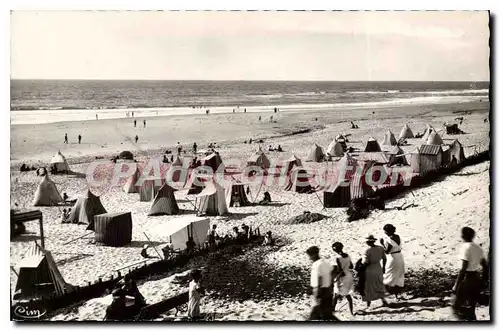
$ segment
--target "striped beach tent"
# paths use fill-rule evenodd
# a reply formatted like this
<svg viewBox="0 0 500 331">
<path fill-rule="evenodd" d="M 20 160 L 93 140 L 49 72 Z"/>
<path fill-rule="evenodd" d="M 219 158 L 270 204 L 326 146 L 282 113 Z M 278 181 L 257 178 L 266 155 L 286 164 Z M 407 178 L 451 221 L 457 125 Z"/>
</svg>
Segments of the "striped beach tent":
<svg viewBox="0 0 500 331">
<path fill-rule="evenodd" d="M 31 244 L 24 257 L 18 264 L 19 272 L 15 290 L 14 299 L 26 299 L 39 297 L 45 295 L 62 295 L 73 287 L 66 283 L 55 262 L 50 251 L 44 249 L 35 242 Z"/>
<path fill-rule="evenodd" d="M 124 191 L 127 193 L 139 193 L 139 189 L 136 185 L 138 180 L 140 176 L 140 173 L 138 168 L 137 167 L 133 175 L 128 178 L 127 181 L 123 187 Z"/>
<path fill-rule="evenodd" d="M 217 183 L 213 181 L 207 181 L 203 190 L 196 197 L 195 205 L 197 210 L 200 215 L 215 216 L 224 215 L 228 213 L 228 208 L 226 202 L 226 197 L 224 188 Z"/>
</svg>

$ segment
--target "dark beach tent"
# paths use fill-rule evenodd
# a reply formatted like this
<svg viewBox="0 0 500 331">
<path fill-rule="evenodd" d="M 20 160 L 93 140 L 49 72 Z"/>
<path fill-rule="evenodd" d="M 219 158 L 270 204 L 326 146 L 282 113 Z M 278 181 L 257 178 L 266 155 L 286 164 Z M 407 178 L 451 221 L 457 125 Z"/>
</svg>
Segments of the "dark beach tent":
<svg viewBox="0 0 500 331">
<path fill-rule="evenodd" d="M 259 149 L 255 154 L 251 156 L 247 162 L 248 167 L 249 166 L 255 166 L 260 167 L 263 169 L 268 169 L 270 166 L 270 161 L 269 159 L 263 151 L 262 151 L 260 147 Z"/>
<path fill-rule="evenodd" d="M 150 179 L 152 180 L 144 180 L 142 184 L 139 188 L 139 194 L 141 203 L 142 202 L 149 202 L 153 200 L 157 193 L 160 187 L 155 185 L 155 180 Z"/>
<path fill-rule="evenodd" d="M 372 137 L 371 136 L 368 140 L 364 150 L 364 152 L 381 152 L 381 149 L 379 144 L 377 140 Z"/>
<path fill-rule="evenodd" d="M 177 215 L 179 212 L 179 207 L 178 207 L 174 193 L 175 190 L 165 183 L 159 190 L 153 202 L 149 212 L 147 216 L 164 215 Z"/>
<path fill-rule="evenodd" d="M 35 206 L 54 206 L 64 201 L 56 187 L 55 183 L 49 178 L 48 174 L 45 174 L 42 180 L 39 184 L 35 193 L 33 204 Z"/>
<path fill-rule="evenodd" d="M 327 149 L 327 154 L 334 157 L 339 157 L 343 156 L 344 152 L 344 150 L 340 142 L 334 140 L 334 141 L 331 142 Z"/>
<path fill-rule="evenodd" d="M 200 194 L 205 187 L 205 182 L 209 181 L 212 177 L 210 176 L 198 173 L 196 171 L 192 171 L 189 176 L 184 187 L 184 189 L 188 189 L 188 195 Z"/>
<path fill-rule="evenodd" d="M 405 124 L 401 131 L 399 135 L 399 139 L 403 139 L 414 138 L 414 135 L 412 131 L 408 125 L 409 124 Z"/>
<path fill-rule="evenodd" d="M 308 179 L 312 176 L 304 169 L 300 168 L 292 171 L 287 185 L 284 190 L 300 193 L 311 193 L 313 190 Z"/>
<path fill-rule="evenodd" d="M 210 167 L 213 171 L 215 173 L 221 166 L 221 171 L 223 168 L 223 162 L 220 156 L 217 152 L 214 152 L 202 159 L 202 165 Z"/>
<path fill-rule="evenodd" d="M 388 130 L 384 136 L 383 143 L 382 141 L 382 145 L 387 146 L 395 146 L 397 145 L 397 141 L 393 133 L 389 130 Z"/>
<path fill-rule="evenodd" d="M 302 161 L 295 155 L 291 155 L 293 156 L 285 161 L 286 172 L 287 176 L 294 168 L 298 168 L 302 167 Z"/>
<path fill-rule="evenodd" d="M 236 199 L 239 200 L 239 206 L 242 207 L 251 205 L 250 201 L 248 199 L 245 191 L 245 187 L 243 183 L 235 182 L 230 182 L 226 185 L 225 189 L 226 201 L 226 205 L 232 208 Z"/>
<path fill-rule="evenodd" d="M 400 165 L 409 165 L 409 164 L 405 155 L 404 157 L 404 151 L 398 146 L 394 146 L 388 151 L 389 161 L 389 165 L 399 164 Z"/>
<path fill-rule="evenodd" d="M 205 188 L 196 196 L 195 205 L 199 215 L 216 216 L 220 216 L 224 215 L 228 213 L 228 208 L 226 202 L 225 189 L 218 184 L 213 181 L 207 181 L 205 184 Z"/>
<path fill-rule="evenodd" d="M 89 224 L 87 229 L 94 230 L 93 225 L 94 216 L 96 215 L 103 214 L 107 212 L 103 206 L 101 202 L 99 197 L 88 191 L 87 196 L 79 198 L 73 208 L 67 219 L 66 223 L 81 224 Z"/>
<path fill-rule="evenodd" d="M 72 289 L 71 285 L 66 283 L 59 270 L 52 256 L 51 252 L 40 247 L 35 241 L 31 245 L 23 258 L 18 265 L 19 270 L 18 277 L 15 289 L 14 300 L 37 298 L 42 296 L 61 295 Z"/>
<path fill-rule="evenodd" d="M 57 172 L 65 173 L 70 171 L 70 169 L 66 160 L 66 159 L 63 154 L 59 151 L 58 151 L 51 160 L 50 162 L 50 166 L 51 168 L 55 168 Z"/>
<path fill-rule="evenodd" d="M 436 131 L 432 131 L 429 135 L 429 136 L 426 142 L 427 145 L 440 145 L 445 144 L 440 136 Z"/>
<path fill-rule="evenodd" d="M 319 162 L 323 161 L 324 155 L 325 155 L 323 150 L 322 147 L 321 147 L 315 143 L 310 149 L 308 155 L 306 159 L 306 161 Z"/>
<path fill-rule="evenodd" d="M 123 151 L 119 154 L 118 158 L 124 160 L 134 160 L 134 158 L 133 154 L 129 151 Z"/>
<path fill-rule="evenodd" d="M 183 164 L 183 160 L 177 155 L 173 163 L 171 164 L 174 166 L 182 166 Z"/>
<path fill-rule="evenodd" d="M 139 193 L 139 189 L 136 185 L 139 179 L 140 175 L 139 169 L 136 168 L 136 169 L 133 175 L 128 178 L 127 181 L 123 187 L 124 191 L 127 193 Z"/>
<path fill-rule="evenodd" d="M 351 199 L 350 186 L 349 182 L 341 180 L 337 183 L 328 187 L 323 191 L 324 199 L 324 208 L 337 208 L 348 207 Z"/>
<path fill-rule="evenodd" d="M 112 213 L 107 213 L 94 216 L 95 234 L 95 241 L 103 244 L 107 246 L 120 247 L 126 245 L 132 241 L 132 219 L 131 212 L 116 212 Z"/>
</svg>

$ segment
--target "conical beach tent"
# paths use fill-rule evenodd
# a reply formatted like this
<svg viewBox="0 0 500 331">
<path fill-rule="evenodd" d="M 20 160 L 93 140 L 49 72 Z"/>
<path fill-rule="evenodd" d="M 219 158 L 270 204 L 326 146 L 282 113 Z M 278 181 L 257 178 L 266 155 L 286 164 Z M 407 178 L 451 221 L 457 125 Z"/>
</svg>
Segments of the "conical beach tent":
<svg viewBox="0 0 500 331">
<path fill-rule="evenodd" d="M 387 146 L 395 146 L 397 145 L 397 141 L 393 133 L 389 130 L 390 131 L 387 131 L 385 135 L 383 140 L 382 145 Z"/>
<path fill-rule="evenodd" d="M 55 184 L 48 176 L 48 174 L 46 174 L 38 186 L 35 195 L 33 203 L 34 206 L 54 206 L 64 201 L 59 192 Z"/>
<path fill-rule="evenodd" d="M 208 181 L 205 183 L 205 187 L 201 193 L 196 196 L 195 205 L 199 215 L 216 216 L 228 214 L 228 210 L 226 202 L 225 190 L 218 184 L 212 181 Z"/>
<path fill-rule="evenodd" d="M 322 148 L 320 146 L 315 143 L 311 148 L 305 161 L 320 162 L 322 161 L 324 156 L 324 152 Z"/>
<path fill-rule="evenodd" d="M 249 166 L 256 166 L 260 167 L 264 169 L 268 169 L 270 166 L 270 161 L 264 152 L 259 148 L 259 149 L 255 154 L 251 156 L 247 162 L 248 167 Z"/>
<path fill-rule="evenodd" d="M 215 152 L 211 154 L 202 159 L 202 165 L 210 167 L 212 169 L 215 174 L 220 167 L 222 171 L 223 169 L 223 162 L 219 154 Z"/>
<path fill-rule="evenodd" d="M 332 141 L 328 147 L 327 150 L 327 154 L 330 154 L 328 155 L 336 157 L 340 157 L 344 154 L 344 150 L 340 142 L 336 141 Z"/>
<path fill-rule="evenodd" d="M 388 153 L 389 157 L 389 163 L 390 165 L 394 164 L 409 165 L 409 164 L 406 157 L 404 156 L 398 156 L 400 155 L 404 155 L 404 151 L 398 146 L 393 146 Z"/>
<path fill-rule="evenodd" d="M 400 139 L 414 138 L 414 135 L 412 131 L 408 125 L 409 124 L 405 124 L 400 133 L 399 138 Z"/>
<path fill-rule="evenodd" d="M 426 142 L 427 145 L 441 145 L 444 143 L 442 139 L 437 132 L 434 131 L 430 133 L 428 138 Z"/>
<path fill-rule="evenodd" d="M 188 178 L 184 187 L 186 189 L 188 189 L 188 195 L 198 194 L 202 192 L 202 191 L 205 187 L 205 182 L 212 180 L 212 177 L 195 172 L 197 171 L 192 171 L 188 177 Z"/>
<path fill-rule="evenodd" d="M 88 191 L 87 196 L 79 198 L 76 203 L 67 219 L 67 223 L 82 224 L 89 224 L 87 229 L 91 230 L 95 229 L 93 224 L 95 215 L 107 213 L 101 202 L 99 197 L 95 195 Z"/>
<path fill-rule="evenodd" d="M 233 207 L 235 200 L 239 200 L 239 206 L 242 207 L 251 205 L 250 201 L 248 199 L 246 194 L 244 185 L 243 183 L 235 182 L 230 182 L 226 185 L 225 189 L 226 205 L 230 207 Z"/>
<path fill-rule="evenodd" d="M 183 164 L 183 162 L 181 158 L 177 155 L 173 163 L 171 164 L 174 166 L 182 166 Z"/>
<path fill-rule="evenodd" d="M 164 184 L 159 190 L 153 202 L 150 210 L 148 214 L 149 216 L 160 215 L 175 215 L 179 213 L 179 208 L 176 201 L 174 194 L 174 189 L 166 184 Z"/>
<path fill-rule="evenodd" d="M 302 168 L 294 170 L 289 178 L 289 181 L 284 190 L 300 193 L 309 193 L 313 191 L 309 181 L 310 176 L 306 170 Z"/>
<path fill-rule="evenodd" d="M 49 250 L 45 250 L 34 241 L 19 264 L 19 272 L 15 290 L 14 299 L 26 299 L 39 297 L 43 295 L 47 296 L 52 295 L 62 295 L 73 287 L 66 283 L 59 270 Z"/>
<path fill-rule="evenodd" d="M 284 166 L 287 170 L 286 169 L 286 174 L 288 174 L 293 170 L 291 169 L 297 168 L 302 166 L 302 161 L 296 155 L 292 155 L 292 157 L 285 161 L 285 165 Z"/>
<path fill-rule="evenodd" d="M 379 144 L 377 140 L 372 137 L 371 136 L 368 140 L 364 150 L 364 152 L 381 152 L 381 149 Z"/>
<path fill-rule="evenodd" d="M 458 164 L 462 163 L 465 159 L 464 149 L 462 145 L 458 140 L 454 140 L 449 149 L 450 160 L 452 164 L 456 161 L 457 165 Z"/>
<path fill-rule="evenodd" d="M 435 131 L 434 128 L 433 128 L 429 125 L 427 125 L 423 135 L 422 139 L 425 143 L 427 141 L 431 133 Z"/>
<path fill-rule="evenodd" d="M 70 170 L 66 160 L 63 154 L 59 151 L 58 151 L 51 160 L 50 163 L 50 167 L 56 169 L 56 171 L 61 172 L 67 172 Z"/>
<path fill-rule="evenodd" d="M 133 175 L 129 177 L 123 188 L 126 193 L 139 193 L 139 189 L 136 185 L 140 175 L 139 169 L 136 168 L 136 169 Z"/>
</svg>

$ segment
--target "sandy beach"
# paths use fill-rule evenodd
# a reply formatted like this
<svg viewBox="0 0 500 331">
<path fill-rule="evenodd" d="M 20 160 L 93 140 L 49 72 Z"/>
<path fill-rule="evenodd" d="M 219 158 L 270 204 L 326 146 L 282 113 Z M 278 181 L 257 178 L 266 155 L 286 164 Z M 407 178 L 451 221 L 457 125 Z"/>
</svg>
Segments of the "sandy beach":
<svg viewBox="0 0 500 331">
<path fill-rule="evenodd" d="M 268 152 L 270 158 L 297 156 L 304 159 L 314 142 L 325 149 L 338 133 L 349 134 L 349 145 L 361 148 L 371 136 L 381 141 L 389 128 L 397 136 L 405 123 L 415 132 L 423 132 L 428 123 L 440 131 L 445 123 L 455 123 L 455 117 L 464 116 L 464 122 L 460 127 L 466 134 L 453 136 L 440 132 L 445 144 L 458 139 L 465 148 L 465 156 L 489 149 L 490 123 L 483 120 L 489 116 L 489 102 L 479 102 L 390 106 L 373 109 L 364 107 L 334 109 L 326 107 L 278 112 L 218 113 L 209 114 L 136 117 L 137 129 L 133 125 L 133 118 L 106 119 L 39 124 L 11 125 L 11 206 L 31 208 L 34 192 L 40 179 L 34 172 L 19 173 L 19 164 L 45 165 L 59 149 L 65 155 L 73 171 L 84 173 L 96 156 L 108 158 L 124 150 L 130 150 L 139 161 L 161 156 L 166 149 L 173 149 L 178 141 L 189 150 L 195 141 L 202 150 L 211 142 L 217 142 L 222 159 L 247 160 L 260 144 L 245 144 L 245 139 L 263 139 L 262 147 L 282 145 L 284 153 Z M 469 226 L 477 231 L 477 241 L 487 253 L 490 245 L 490 224 L 489 161 L 465 169 L 429 186 L 415 190 L 388 203 L 386 211 L 373 211 L 369 218 L 347 224 L 345 209 L 322 209 L 322 195 L 293 193 L 282 190 L 271 190 L 271 196 L 280 206 L 255 206 L 229 209 L 232 214 L 224 217 L 210 217 L 222 234 L 243 223 L 265 231 L 270 230 L 286 244 L 273 251 L 262 251 L 261 264 L 286 279 L 289 267 L 304 270 L 296 280 L 299 288 L 308 282 L 309 263 L 304 252 L 309 246 L 318 245 L 323 256 L 332 259 L 331 243 L 341 240 L 355 262 L 365 249 L 363 240 L 368 234 L 381 235 L 383 225 L 390 222 L 395 225 L 403 241 L 404 255 L 408 271 L 418 274 L 431 269 L 441 276 L 435 283 L 444 282 L 458 271 L 457 251 L 460 227 Z M 167 239 L 151 230 L 176 216 L 147 217 L 150 204 L 138 201 L 137 195 L 126 194 L 116 186 L 100 197 L 107 211 L 131 211 L 133 219 L 133 236 L 131 244 L 118 248 L 99 246 L 91 243 L 92 236 L 64 245 L 68 241 L 86 233 L 84 225 L 61 224 L 61 207 L 43 207 L 46 248 L 51 251 L 58 266 L 66 281 L 74 285 L 84 285 L 101 277 L 108 277 L 124 265 L 143 260 L 139 254 L 142 245 L 147 243 L 144 231 L 155 244 L 162 245 Z M 309 300 L 304 294 L 288 296 L 285 289 L 283 297 L 256 302 L 248 299 L 222 298 L 214 291 L 203 299 L 202 311 L 215 312 L 219 320 L 302 320 L 309 310 Z M 445 321 L 454 319 L 448 306 L 450 298 L 439 299 L 430 297 L 409 299 L 406 305 L 351 317 L 345 306 L 337 315 L 344 320 Z M 206 260 L 192 261 L 180 274 L 139 283 L 139 290 L 151 304 L 187 288 L 173 280 L 194 267 L 206 267 Z M 56 315 L 53 320 L 101 320 L 112 297 L 108 296 L 90 300 L 72 311 Z M 60 191 L 75 199 L 87 192 L 86 179 L 60 175 L 51 177 Z M 29 233 L 11 241 L 11 266 L 16 266 L 32 240 L 37 239 L 37 224 L 26 224 Z M 328 218 L 316 223 L 289 225 L 283 221 L 307 211 L 325 214 Z M 422 143 L 421 139 L 409 139 L 409 145 L 402 147 L 407 153 Z M 263 193 L 255 184 L 251 189 L 253 201 L 261 200 Z M 489 320 L 489 307 L 480 307 L 477 319 Z M 192 206 L 188 201 L 179 200 L 179 209 L 192 212 Z M 407 202 L 417 205 L 404 211 L 390 209 Z M 244 253 L 239 259 L 251 270 L 253 261 Z M 11 270 L 11 289 L 15 288 L 16 276 Z M 362 307 L 361 298 L 355 297 L 355 307 Z M 350 121 L 356 122 L 360 129 L 350 129 Z M 69 137 L 69 144 L 62 143 L 66 132 Z M 77 143 L 77 134 L 82 134 L 82 144 Z M 456 111 L 470 111 L 470 115 L 457 114 Z M 137 145 L 132 140 L 137 134 L 139 138 Z M 172 318 L 169 312 L 160 318 Z M 453 195 L 467 189 L 462 195 Z M 318 164 L 305 164 L 314 167 Z"/>
</svg>

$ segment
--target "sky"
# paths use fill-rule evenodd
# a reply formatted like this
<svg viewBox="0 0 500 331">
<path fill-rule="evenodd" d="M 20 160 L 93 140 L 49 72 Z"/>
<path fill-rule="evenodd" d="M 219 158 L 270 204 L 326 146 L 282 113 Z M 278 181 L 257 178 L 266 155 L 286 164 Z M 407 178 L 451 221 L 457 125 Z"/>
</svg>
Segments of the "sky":
<svg viewBox="0 0 500 331">
<path fill-rule="evenodd" d="M 68 79 L 207 80 L 281 80 L 374 81 L 395 80 L 446 81 L 450 80 L 477 81 L 489 80 L 489 18 L 486 12 L 209 12 L 56 11 L 13 11 L 11 15 L 11 79 Z"/>
</svg>

